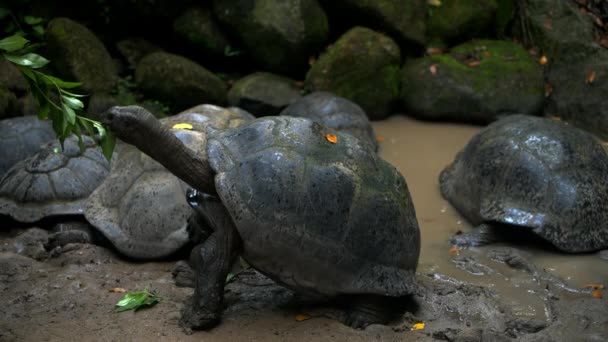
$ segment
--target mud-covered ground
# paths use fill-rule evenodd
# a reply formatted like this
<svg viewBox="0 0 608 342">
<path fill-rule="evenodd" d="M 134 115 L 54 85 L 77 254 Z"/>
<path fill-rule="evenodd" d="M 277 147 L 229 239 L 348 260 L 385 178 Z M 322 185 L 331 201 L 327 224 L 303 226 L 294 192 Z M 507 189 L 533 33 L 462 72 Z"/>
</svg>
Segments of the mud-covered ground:
<svg viewBox="0 0 608 342">
<path fill-rule="evenodd" d="M 41 247 L 47 237 L 46 231 L 13 229 L 0 234 L 0 301 L 1 305 L 0 336 L 1 341 L 238 341 L 429 341 L 433 340 L 456 341 L 605 341 L 608 336 L 608 298 L 594 298 L 590 290 L 570 289 L 558 278 L 527 262 L 526 254 L 510 247 L 489 247 L 452 256 L 459 267 L 472 272 L 496 272 L 533 285 L 522 288 L 543 303 L 545 313 L 532 318 L 515 314 L 509 300 L 489 288 L 468 284 L 438 273 L 419 274 L 420 291 L 405 303 L 406 313 L 390 326 L 373 325 L 364 330 L 354 330 L 338 322 L 344 313 L 336 307 L 298 296 L 251 270 L 240 273 L 226 288 L 226 307 L 222 324 L 209 332 L 198 332 L 188 335 L 179 326 L 180 311 L 192 288 L 176 287 L 171 271 L 176 261 L 135 263 L 122 259 L 110 250 L 98 246 L 74 244 L 48 254 Z M 122 294 L 108 291 L 116 286 L 130 291 L 147 289 L 164 298 L 161 303 L 149 309 L 117 313 L 114 306 Z M 426 323 L 424 329 L 412 332 L 411 327 L 418 322 Z"/>
</svg>

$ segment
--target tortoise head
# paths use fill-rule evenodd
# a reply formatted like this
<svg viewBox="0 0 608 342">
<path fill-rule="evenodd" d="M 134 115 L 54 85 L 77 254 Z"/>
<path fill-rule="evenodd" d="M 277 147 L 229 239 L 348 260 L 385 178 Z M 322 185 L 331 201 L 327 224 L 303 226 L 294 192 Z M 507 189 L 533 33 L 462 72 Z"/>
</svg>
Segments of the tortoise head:
<svg viewBox="0 0 608 342">
<path fill-rule="evenodd" d="M 161 164 L 172 173 L 195 188 L 208 193 L 215 193 L 213 178 L 214 173 L 211 169 L 205 156 L 200 155 L 186 146 L 175 136 L 171 130 L 164 127 L 150 112 L 139 106 L 114 106 L 101 115 L 100 119 L 104 124 L 108 125 L 118 138 L 127 143 L 131 144 Z"/>
</svg>

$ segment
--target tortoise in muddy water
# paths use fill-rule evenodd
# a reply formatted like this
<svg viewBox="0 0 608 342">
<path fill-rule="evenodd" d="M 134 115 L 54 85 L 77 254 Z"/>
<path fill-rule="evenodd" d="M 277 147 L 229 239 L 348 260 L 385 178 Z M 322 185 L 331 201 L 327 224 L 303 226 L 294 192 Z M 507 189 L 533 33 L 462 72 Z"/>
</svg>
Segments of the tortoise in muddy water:
<svg viewBox="0 0 608 342">
<path fill-rule="evenodd" d="M 124 144 L 116 160 L 108 177 L 89 197 L 85 212 L 86 219 L 111 242 L 121 254 L 132 258 L 149 260 L 168 257 L 186 245 L 190 240 L 188 229 L 188 220 L 192 212 L 185 195 L 186 185 L 161 165 L 132 146 Z M 212 105 L 200 105 L 170 117 L 160 120 L 161 124 L 168 129 L 187 147 L 200 154 L 206 154 L 206 128 L 211 125 L 216 129 L 224 129 L 237 126 L 254 117 Z"/>
<path fill-rule="evenodd" d="M 393 167 L 379 157 L 368 145 L 349 135 L 340 133 L 307 119 L 288 117 L 270 117 L 257 119 L 236 128 L 220 131 L 210 130 L 206 148 L 208 157 L 186 147 L 150 114 L 140 107 L 113 107 L 103 115 L 103 120 L 123 140 L 136 146 L 196 189 L 189 192 L 189 199 L 214 230 L 200 248 L 196 283 L 193 299 L 185 306 L 181 322 L 185 328 L 208 329 L 218 324 L 222 308 L 224 282 L 231 263 L 239 252 L 248 263 L 277 282 L 299 292 L 343 299 L 351 304 L 345 322 L 358 329 L 372 323 L 385 323 L 391 314 L 395 299 L 412 293 L 415 288 L 415 275 L 420 249 L 420 234 L 412 202 L 403 176 Z"/>
<path fill-rule="evenodd" d="M 509 237 L 525 235 L 530 232 L 549 242 L 562 251 L 571 253 L 588 252 L 608 248 L 608 156 L 601 143 L 589 133 L 556 120 L 520 115 L 514 115 L 498 121 L 485 128 L 472 138 L 451 164 L 440 175 L 441 194 L 471 223 L 478 226 L 468 233 L 454 236 L 454 243 L 461 245 L 482 245 Z"/>
<path fill-rule="evenodd" d="M 41 120 L 36 116 L 26 116 L 7 119 L 0 121 L 0 178 L 16 163 L 30 156 L 40 150 L 43 144 L 44 144 L 56 138 L 50 122 Z"/>
</svg>

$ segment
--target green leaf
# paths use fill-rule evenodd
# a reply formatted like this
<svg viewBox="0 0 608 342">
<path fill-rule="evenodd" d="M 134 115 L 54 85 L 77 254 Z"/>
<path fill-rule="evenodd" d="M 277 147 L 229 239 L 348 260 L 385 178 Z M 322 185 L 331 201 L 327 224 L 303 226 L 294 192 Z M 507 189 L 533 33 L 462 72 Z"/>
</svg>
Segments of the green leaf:
<svg viewBox="0 0 608 342">
<path fill-rule="evenodd" d="M 64 103 L 63 104 L 62 109 L 63 107 L 64 120 L 71 125 L 74 125 L 76 121 L 76 114 L 73 108 L 71 108 L 68 104 Z"/>
<path fill-rule="evenodd" d="M 146 307 L 154 305 L 162 300 L 162 298 L 157 296 L 145 290 L 143 291 L 138 291 L 125 294 L 116 304 L 117 309 L 116 310 L 117 312 L 121 312 L 129 310 L 137 310 L 143 307 Z"/>
<path fill-rule="evenodd" d="M 9 55 L 3 56 L 8 60 L 16 64 L 29 67 L 34 69 L 42 67 L 49 63 L 49 60 L 37 54 L 33 53 L 29 53 L 21 56 Z"/>
<path fill-rule="evenodd" d="M 44 19 L 39 17 L 29 16 L 24 16 L 23 18 L 25 23 L 29 25 L 36 25 L 41 23 Z"/>
<path fill-rule="evenodd" d="M 44 27 L 41 25 L 36 25 L 32 27 L 32 29 L 36 34 L 37 36 L 42 37 L 44 34 Z"/>
<path fill-rule="evenodd" d="M 112 132 L 108 130 L 106 130 L 106 134 L 103 136 L 101 138 L 100 144 L 104 155 L 108 161 L 111 161 L 112 155 L 115 147 L 116 141 L 116 139 Z"/>
<path fill-rule="evenodd" d="M 64 81 L 58 78 L 48 75 L 44 75 L 43 82 L 47 83 L 45 84 L 55 85 L 61 88 L 68 89 L 74 88 L 79 86 L 82 84 L 79 82 L 70 82 Z M 83 95 L 79 95 L 69 93 L 67 94 L 77 97 L 85 96 Z"/>
<path fill-rule="evenodd" d="M 22 49 L 29 41 L 20 35 L 16 34 L 13 35 L 8 37 L 1 40 L 0 41 L 0 50 L 3 50 L 7 52 L 11 52 Z"/>
<path fill-rule="evenodd" d="M 67 104 L 70 108 L 77 110 L 81 110 L 84 108 L 84 104 L 79 100 L 76 98 L 69 96 L 68 96 L 63 95 L 61 96 L 66 105 Z"/>
<path fill-rule="evenodd" d="M 228 57 L 238 56 L 242 54 L 244 52 L 240 50 L 235 50 L 229 45 L 227 45 L 224 50 L 224 55 Z"/>
<path fill-rule="evenodd" d="M 95 137 L 95 132 L 94 132 L 92 124 L 81 116 L 78 116 L 77 118 L 80 125 L 81 126 L 82 126 L 88 135 L 93 138 Z"/>
<path fill-rule="evenodd" d="M 84 142 L 82 138 L 82 132 L 79 125 L 74 125 L 73 128 L 73 130 L 78 139 L 78 143 L 79 147 L 81 153 L 85 151 L 85 146 Z"/>
</svg>

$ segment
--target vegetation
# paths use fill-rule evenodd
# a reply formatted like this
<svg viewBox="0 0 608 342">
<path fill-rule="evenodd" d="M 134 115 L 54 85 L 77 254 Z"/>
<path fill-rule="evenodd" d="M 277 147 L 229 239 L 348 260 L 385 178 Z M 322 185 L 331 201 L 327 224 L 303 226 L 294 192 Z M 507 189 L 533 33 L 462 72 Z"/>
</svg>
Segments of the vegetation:
<svg viewBox="0 0 608 342">
<path fill-rule="evenodd" d="M 53 122 L 53 128 L 58 138 L 62 142 L 73 133 L 78 137 L 80 147 L 85 148 L 81 135 L 85 133 L 93 137 L 98 136 L 101 147 L 106 158 L 110 159 L 115 145 L 115 138 L 110 131 L 99 122 L 79 114 L 84 108 L 84 103 L 79 99 L 85 96 L 71 91 L 81 85 L 77 82 L 68 82 L 39 70 L 51 62 L 33 51 L 37 46 L 25 38 L 27 34 L 17 19 L 13 18 L 14 25 L 8 28 L 16 32 L 0 41 L 0 50 L 3 58 L 14 64 L 25 77 L 28 83 L 33 96 L 39 107 L 38 117 L 42 120 L 49 119 Z M 31 36 L 40 38 L 44 33 L 42 25 L 43 19 L 24 15 L 22 23 L 26 24 Z M 0 7 L 0 19 L 13 14 L 9 11 Z"/>
</svg>

